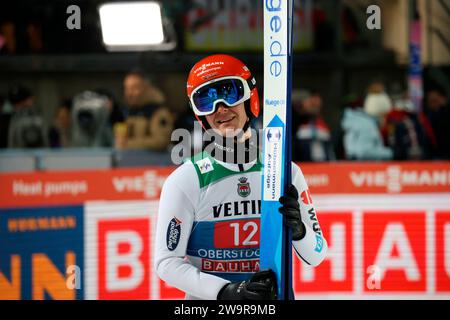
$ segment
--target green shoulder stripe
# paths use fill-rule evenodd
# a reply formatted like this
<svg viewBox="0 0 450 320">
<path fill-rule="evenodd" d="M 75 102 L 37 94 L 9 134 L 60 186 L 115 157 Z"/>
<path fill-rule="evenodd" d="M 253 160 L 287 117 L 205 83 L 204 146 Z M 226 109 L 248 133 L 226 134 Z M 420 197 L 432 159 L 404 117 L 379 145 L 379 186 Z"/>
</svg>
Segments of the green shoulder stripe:
<svg viewBox="0 0 450 320">
<path fill-rule="evenodd" d="M 252 167 L 245 171 L 239 172 L 233 171 L 228 169 L 217 162 L 215 160 L 209 153 L 205 152 L 200 152 L 192 157 L 190 159 L 194 165 L 195 170 L 196 170 L 200 185 L 200 189 L 212 183 L 222 179 L 231 175 L 252 172 L 261 170 L 261 163 L 258 157 L 257 162 Z"/>
</svg>

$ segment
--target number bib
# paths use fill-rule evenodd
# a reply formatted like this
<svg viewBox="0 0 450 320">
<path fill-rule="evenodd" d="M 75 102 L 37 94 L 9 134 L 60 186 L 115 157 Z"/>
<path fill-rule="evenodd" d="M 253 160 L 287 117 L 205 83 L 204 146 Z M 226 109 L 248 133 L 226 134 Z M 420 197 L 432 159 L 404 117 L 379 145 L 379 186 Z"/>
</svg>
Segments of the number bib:
<svg viewBox="0 0 450 320">
<path fill-rule="evenodd" d="M 210 273 L 231 281 L 238 281 L 247 279 L 255 272 L 259 271 L 259 254 L 261 198 L 261 165 L 259 161 L 248 170 L 239 172 L 228 169 L 206 153 L 200 153 L 191 159 L 197 172 L 200 184 L 200 196 L 197 203 L 194 221 L 187 249 L 187 257 L 193 265 L 205 272 Z"/>
</svg>

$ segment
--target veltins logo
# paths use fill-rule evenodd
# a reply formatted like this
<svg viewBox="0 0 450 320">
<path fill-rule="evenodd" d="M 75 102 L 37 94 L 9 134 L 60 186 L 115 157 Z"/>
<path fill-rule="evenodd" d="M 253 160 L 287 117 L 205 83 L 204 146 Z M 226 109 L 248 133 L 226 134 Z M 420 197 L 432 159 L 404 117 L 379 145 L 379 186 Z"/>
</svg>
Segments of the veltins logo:
<svg viewBox="0 0 450 320">
<path fill-rule="evenodd" d="M 167 246 L 167 248 L 171 251 L 175 250 L 179 242 L 181 234 L 181 223 L 183 222 L 175 217 L 169 222 L 166 238 Z"/>
<path fill-rule="evenodd" d="M 247 182 L 247 178 L 245 177 L 241 177 L 240 179 L 239 177 L 238 190 L 237 188 L 238 195 L 240 195 L 242 197 L 247 197 L 249 194 L 250 196 L 251 191 L 249 182 Z"/>
<path fill-rule="evenodd" d="M 209 158 L 203 158 L 205 159 L 198 160 L 196 163 L 200 170 L 201 174 L 204 174 L 213 170 L 215 170 L 214 169 L 211 162 Z"/>
</svg>

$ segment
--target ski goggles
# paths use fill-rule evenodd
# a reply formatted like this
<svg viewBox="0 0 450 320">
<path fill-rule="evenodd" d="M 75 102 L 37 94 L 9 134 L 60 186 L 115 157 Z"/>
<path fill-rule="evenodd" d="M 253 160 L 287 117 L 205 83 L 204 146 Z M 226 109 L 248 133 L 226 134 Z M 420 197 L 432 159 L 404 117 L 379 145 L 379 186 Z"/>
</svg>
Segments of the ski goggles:
<svg viewBox="0 0 450 320">
<path fill-rule="evenodd" d="M 226 77 L 212 80 L 200 86 L 193 91 L 190 98 L 190 102 L 195 114 L 198 116 L 204 116 L 212 114 L 216 111 L 217 104 L 221 102 L 225 104 L 228 107 L 233 107 L 238 105 L 249 99 L 251 91 L 248 83 L 239 77 Z"/>
</svg>

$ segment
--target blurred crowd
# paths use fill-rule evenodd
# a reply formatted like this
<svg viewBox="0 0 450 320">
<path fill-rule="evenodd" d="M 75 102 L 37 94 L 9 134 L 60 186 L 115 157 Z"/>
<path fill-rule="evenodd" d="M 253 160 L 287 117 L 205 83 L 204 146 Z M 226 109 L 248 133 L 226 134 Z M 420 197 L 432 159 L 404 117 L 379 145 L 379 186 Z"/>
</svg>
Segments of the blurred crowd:
<svg viewBox="0 0 450 320">
<path fill-rule="evenodd" d="M 292 97 L 293 103 L 293 123 L 294 135 L 293 156 L 295 161 L 311 161 L 316 162 L 337 160 L 427 160 L 450 159 L 450 105 L 447 94 L 443 89 L 438 86 L 427 89 L 422 107 L 414 106 L 406 91 L 388 95 L 383 81 L 373 81 L 367 88 L 364 96 L 350 95 L 345 98 L 339 129 L 332 133 L 329 127 L 321 115 L 322 97 L 318 91 L 294 90 Z"/>
<path fill-rule="evenodd" d="M 0 148 L 58 148 L 81 147 L 104 147 L 120 149 L 134 149 L 165 150 L 169 146 L 171 133 L 174 128 L 174 116 L 165 105 L 165 95 L 153 85 L 152 81 L 146 74 L 139 70 L 130 71 L 124 78 L 123 83 L 125 106 L 120 105 L 114 93 L 107 89 L 101 88 L 82 92 L 71 98 L 63 99 L 57 108 L 52 123 L 45 123 L 35 104 L 35 97 L 29 88 L 22 85 L 15 85 L 9 91 L 1 111 L 1 135 Z"/>
<path fill-rule="evenodd" d="M 332 131 L 323 116 L 323 99 L 319 90 L 294 89 L 292 93 L 293 160 L 303 162 L 318 162 L 340 160 L 421 160 L 450 159 L 450 103 L 446 91 L 436 85 L 427 89 L 420 112 L 411 101 L 406 92 L 388 93 L 383 81 L 372 81 L 362 96 L 348 95 L 343 104 L 339 128 Z M 106 147 L 120 150 L 133 149 L 161 151 L 169 150 L 172 145 L 171 134 L 175 128 L 184 128 L 192 131 L 194 118 L 187 109 L 185 113 L 176 115 L 167 107 L 165 96 L 148 75 L 139 70 L 132 70 L 123 79 L 123 106 L 119 102 L 114 93 L 104 88 L 86 91 L 61 101 L 50 124 L 46 123 L 38 111 L 33 92 L 24 85 L 13 85 L 6 96 L 0 100 L 0 148 L 58 148 L 81 147 Z"/>
</svg>

